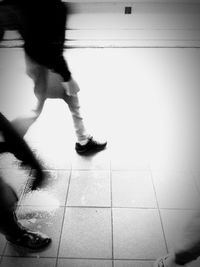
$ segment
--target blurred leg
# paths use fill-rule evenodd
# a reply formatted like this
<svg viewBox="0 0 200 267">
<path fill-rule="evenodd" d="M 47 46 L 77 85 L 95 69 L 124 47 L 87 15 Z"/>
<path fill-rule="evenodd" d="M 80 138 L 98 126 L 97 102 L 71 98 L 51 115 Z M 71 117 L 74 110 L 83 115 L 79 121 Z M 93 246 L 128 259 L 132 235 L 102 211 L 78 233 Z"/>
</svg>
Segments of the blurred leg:
<svg viewBox="0 0 200 267">
<path fill-rule="evenodd" d="M 37 251 L 38 250 L 45 249 L 51 243 L 51 239 L 46 235 L 42 233 L 38 232 L 34 232 L 27 229 L 22 226 L 19 222 L 17 217 L 15 213 L 15 207 L 17 202 L 17 198 L 16 194 L 12 188 L 3 181 L 2 177 L 0 177 L 0 232 L 4 234 L 7 240 L 11 242 L 12 244 L 33 250 Z"/>
<path fill-rule="evenodd" d="M 38 64 L 34 61 L 26 54 L 25 56 L 26 64 L 26 72 L 31 79 L 33 80 L 34 84 L 34 92 L 38 102 L 36 108 L 32 111 L 35 111 L 33 113 L 27 116 L 17 118 L 12 121 L 12 124 L 17 131 L 20 135 L 20 136 L 24 137 L 30 127 L 36 120 L 39 116 L 42 111 L 46 98 L 47 84 L 47 78 L 48 70 L 44 67 Z"/>
<path fill-rule="evenodd" d="M 18 199 L 18 198 L 15 192 L 9 185 L 4 182 L 2 177 L 0 177 L 0 231 L 6 236 L 17 236 L 21 233 L 21 229 L 17 221 L 15 214 L 15 207 L 17 203 Z"/>
<path fill-rule="evenodd" d="M 35 157 L 31 150 L 27 144 L 24 140 L 13 127 L 9 121 L 0 113 L 0 132 L 3 137 L 4 141 L 0 143 L 0 149 L 2 144 L 5 145 L 2 147 L 6 149 L 5 150 L 1 152 L 5 152 L 8 151 L 15 155 L 15 156 L 25 164 L 28 165 L 35 170 L 35 174 L 36 178 L 34 181 L 33 187 L 37 187 L 37 186 L 41 185 L 44 179 L 44 175 L 42 171 L 42 168 L 40 164 Z"/>
<path fill-rule="evenodd" d="M 46 99 L 47 88 L 48 70 L 47 68 L 37 63 L 33 60 L 26 54 L 25 56 L 26 64 L 26 72 L 29 77 L 33 80 L 34 84 L 34 92 L 36 97 L 38 101 L 37 106 L 35 110 L 38 114 L 39 115 L 42 110 L 44 103 Z"/>
<path fill-rule="evenodd" d="M 200 210 L 199 212 L 195 214 L 195 215 L 190 221 L 190 222 L 185 229 L 184 234 L 183 232 L 183 237 L 180 243 L 175 250 L 175 261 L 177 264 L 184 265 L 192 261 L 197 259 L 200 255 Z"/>
</svg>

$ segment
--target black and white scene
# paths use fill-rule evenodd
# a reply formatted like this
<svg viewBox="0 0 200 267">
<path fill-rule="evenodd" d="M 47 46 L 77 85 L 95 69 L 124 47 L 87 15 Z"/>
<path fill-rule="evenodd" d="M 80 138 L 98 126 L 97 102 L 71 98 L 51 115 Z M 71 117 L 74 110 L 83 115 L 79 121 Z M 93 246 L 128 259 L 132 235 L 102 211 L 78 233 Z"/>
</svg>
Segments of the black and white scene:
<svg viewBox="0 0 200 267">
<path fill-rule="evenodd" d="M 200 0 L 0 0 L 0 267 L 177 267 L 181 266 L 200 267 Z"/>
</svg>

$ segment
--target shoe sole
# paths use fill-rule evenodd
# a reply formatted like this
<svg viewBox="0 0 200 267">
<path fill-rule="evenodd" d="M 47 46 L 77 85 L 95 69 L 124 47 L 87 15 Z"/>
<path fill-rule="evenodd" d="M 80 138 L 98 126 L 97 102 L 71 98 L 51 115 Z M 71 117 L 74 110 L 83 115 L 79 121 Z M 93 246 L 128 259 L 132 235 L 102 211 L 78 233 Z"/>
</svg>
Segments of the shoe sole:
<svg viewBox="0 0 200 267">
<path fill-rule="evenodd" d="M 8 240 L 7 240 L 15 249 L 16 247 L 16 250 L 22 249 L 27 251 L 30 252 L 41 252 L 48 248 L 52 241 L 53 240 L 49 239 L 48 243 L 44 244 L 45 245 L 38 247 L 40 248 L 34 248 L 22 245 L 23 244 L 19 244 L 15 242 Z"/>
<path fill-rule="evenodd" d="M 83 155 L 94 154 L 103 150 L 106 148 L 106 144 L 104 147 L 97 149 L 93 150 L 95 149 L 88 150 L 84 150 L 80 151 L 76 150 L 77 153 L 81 155 Z"/>
</svg>

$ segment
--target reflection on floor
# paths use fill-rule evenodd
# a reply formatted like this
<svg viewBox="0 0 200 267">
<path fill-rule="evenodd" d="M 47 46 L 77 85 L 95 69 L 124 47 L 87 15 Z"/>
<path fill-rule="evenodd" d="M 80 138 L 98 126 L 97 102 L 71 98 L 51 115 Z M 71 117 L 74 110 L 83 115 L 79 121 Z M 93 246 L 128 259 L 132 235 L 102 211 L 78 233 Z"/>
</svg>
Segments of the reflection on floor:
<svg viewBox="0 0 200 267">
<path fill-rule="evenodd" d="M 23 250 L 14 248 L 0 235 L 0 267 L 24 266 L 73 267 L 85 266 L 90 267 L 151 267 L 154 259 L 171 249 L 185 224 L 200 205 L 200 172 L 198 158 L 199 114 L 200 54 L 198 49 L 167 49 L 137 48 L 135 49 L 81 49 L 67 50 L 66 55 L 74 77 L 79 82 L 81 89 L 80 95 L 84 117 L 89 130 L 96 138 L 109 140 L 107 149 L 93 156 L 81 157 L 74 152 L 75 137 L 70 113 L 62 100 L 56 99 L 47 100 L 42 114 L 29 130 L 25 138 L 43 165 L 47 180 L 45 187 L 31 193 L 29 189 L 32 174 L 29 170 L 23 169 L 11 154 L 5 154 L 0 156 L 0 169 L 6 179 L 11 183 L 21 196 L 18 207 L 18 216 L 21 223 L 33 229 L 37 229 L 51 236 L 53 240 L 51 247 L 43 252 L 31 254 Z M 25 74 L 23 54 L 20 49 L 0 49 L 0 57 L 5 63 L 1 65 L 0 74 L 2 89 L 0 98 L 2 111 L 10 119 L 23 114 L 34 104 L 33 85 L 31 81 Z M 188 266 L 196 267 L 200 264 L 199 260 Z"/>
</svg>

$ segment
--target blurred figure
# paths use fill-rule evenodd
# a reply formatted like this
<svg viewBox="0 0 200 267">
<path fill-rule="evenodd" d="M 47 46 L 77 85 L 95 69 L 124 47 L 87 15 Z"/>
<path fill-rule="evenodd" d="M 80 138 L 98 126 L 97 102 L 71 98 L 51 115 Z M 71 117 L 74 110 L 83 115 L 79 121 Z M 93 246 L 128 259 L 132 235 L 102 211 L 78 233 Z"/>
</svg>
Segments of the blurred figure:
<svg viewBox="0 0 200 267">
<path fill-rule="evenodd" d="M 33 250 L 40 250 L 45 248 L 51 243 L 51 239 L 47 236 L 39 232 L 34 232 L 29 230 L 25 228 L 20 224 L 18 220 L 15 212 L 16 206 L 18 199 L 17 195 L 11 186 L 6 183 L 0 174 L 0 232 L 4 234 L 7 240 L 13 244 Z M 27 165 L 35 169 L 35 179 L 32 185 L 32 190 L 38 188 L 36 187 L 41 186 L 44 181 L 44 176 L 41 167 L 35 158 L 28 146 L 25 142 L 17 133 L 13 128 L 7 119 L 0 112 L 0 153 L 7 152 L 14 154 L 17 158 L 21 160 L 23 164 Z"/>
<path fill-rule="evenodd" d="M 170 253 L 160 258 L 154 263 L 153 267 L 170 267 L 187 266 L 187 264 L 197 259 L 200 255 L 200 210 L 191 220 L 190 222 L 185 229 L 183 236 L 181 240 L 177 245 L 173 252 Z"/>
<path fill-rule="evenodd" d="M 48 98 L 49 78 L 51 71 L 59 77 L 57 78 L 60 88 L 60 97 L 67 103 L 71 113 L 78 141 L 75 145 L 76 153 L 83 154 L 92 153 L 102 150 L 106 147 L 107 142 L 100 143 L 94 140 L 92 136 L 87 133 L 83 121 L 80 111 L 80 107 L 78 95 L 80 89 L 77 83 L 73 78 L 65 60 L 63 55 L 63 51 L 65 38 L 65 33 L 67 14 L 66 6 L 59 0 L 36 0 L 32 1 L 22 0 L 4 0 L 3 2 L 5 7 L 10 7 L 11 10 L 7 17 L 11 19 L 15 20 L 15 24 L 24 41 L 24 45 L 27 74 L 31 77 L 34 82 L 34 92 L 38 101 L 35 111 L 35 116 L 30 121 L 30 125 L 26 124 L 25 129 L 19 129 L 22 135 L 24 135 L 32 123 L 40 114 L 43 108 L 45 100 Z M 14 124 L 20 124 L 19 121 Z"/>
</svg>

